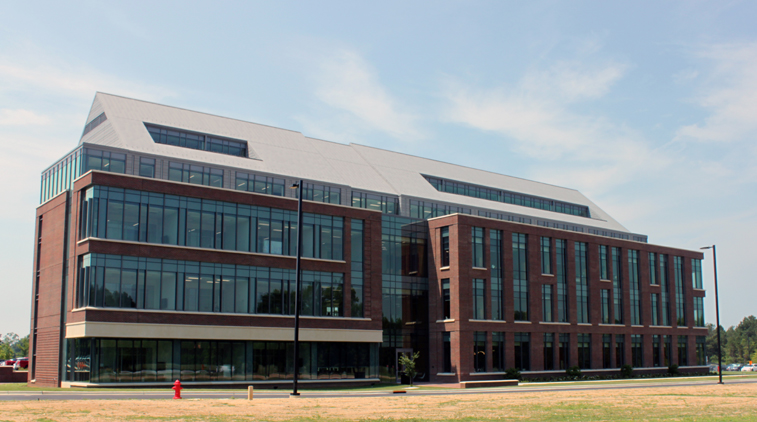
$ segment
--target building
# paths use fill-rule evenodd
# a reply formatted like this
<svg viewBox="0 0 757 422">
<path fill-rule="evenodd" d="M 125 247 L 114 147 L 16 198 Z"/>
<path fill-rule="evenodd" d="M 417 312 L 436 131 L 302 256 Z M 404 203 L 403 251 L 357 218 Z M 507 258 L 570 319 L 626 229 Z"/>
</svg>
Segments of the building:
<svg viewBox="0 0 757 422">
<path fill-rule="evenodd" d="M 703 370 L 705 336 L 700 252 L 647 244 L 647 236 L 630 232 L 577 190 L 564 188 L 359 145 L 345 145 L 305 137 L 301 133 L 100 93 L 96 95 L 78 147 L 43 172 L 37 221 L 33 291 L 30 384 L 56 386 L 170 383 L 177 378 L 187 383 L 286 385 L 293 375 L 293 327 L 297 192 L 288 187 L 304 179 L 303 266 L 300 372 L 303 383 L 367 383 L 399 381 L 396 362 L 400 353 L 419 351 L 419 379 L 437 382 L 500 378 L 507 368 L 520 368 L 526 376 L 547 376 L 576 365 L 587 371 L 615 371 L 625 363 L 649 372 L 676 363 L 688 371 Z"/>
</svg>

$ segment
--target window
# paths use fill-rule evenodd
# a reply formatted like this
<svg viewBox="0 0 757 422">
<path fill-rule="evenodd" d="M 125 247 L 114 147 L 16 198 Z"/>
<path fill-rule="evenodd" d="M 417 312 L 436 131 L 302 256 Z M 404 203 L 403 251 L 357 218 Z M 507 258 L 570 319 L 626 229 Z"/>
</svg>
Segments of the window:
<svg viewBox="0 0 757 422">
<path fill-rule="evenodd" d="M 685 307 L 685 286 L 683 280 L 683 257 L 674 257 L 674 269 L 675 291 L 676 312 L 677 324 L 679 326 L 687 326 Z"/>
<path fill-rule="evenodd" d="M 215 249 L 231 250 L 293 256 L 296 252 L 297 212 L 209 200 L 108 187 L 94 186 L 84 191 L 81 207 L 80 238 L 92 237 Z M 343 260 L 343 218 L 306 213 L 303 216 L 303 256 L 311 258 Z"/>
<path fill-rule="evenodd" d="M 660 367 L 662 363 L 661 346 L 661 335 L 653 335 L 653 363 L 654 367 Z"/>
<path fill-rule="evenodd" d="M 473 356 L 474 372 L 486 372 L 486 332 L 474 332 L 474 345 Z"/>
<path fill-rule="evenodd" d="M 706 336 L 696 336 L 696 347 L 697 365 L 706 365 L 707 361 L 706 350 Z"/>
<path fill-rule="evenodd" d="M 568 322 L 568 311 L 569 307 L 568 300 L 567 271 L 567 241 L 562 239 L 556 239 L 556 277 L 557 299 L 557 322 Z"/>
<path fill-rule="evenodd" d="M 610 324 L 610 311 L 609 290 L 605 289 L 600 290 L 601 302 L 601 323 L 606 324 Z"/>
<path fill-rule="evenodd" d="M 688 356 L 687 347 L 688 337 L 679 335 L 678 338 L 678 366 L 688 366 Z"/>
<path fill-rule="evenodd" d="M 639 274 L 639 252 L 635 250 L 628 250 L 628 265 L 630 289 L 631 325 L 642 325 L 641 312 L 641 288 Z"/>
<path fill-rule="evenodd" d="M 603 359 L 603 368 L 607 369 L 612 367 L 611 359 L 611 355 L 612 345 L 611 335 L 605 333 L 602 337 L 603 341 L 602 345 Z"/>
<path fill-rule="evenodd" d="M 705 326 L 703 297 L 693 297 L 694 315 L 694 327 L 703 327 Z"/>
<path fill-rule="evenodd" d="M 563 370 L 568 368 L 570 363 L 570 335 L 564 333 L 559 335 L 559 342 L 558 369 Z"/>
<path fill-rule="evenodd" d="M 514 320 L 529 321 L 528 308 L 528 298 L 527 245 L 527 234 L 512 233 L 513 249 L 513 260 L 514 308 L 515 313 Z"/>
<path fill-rule="evenodd" d="M 295 270 L 236 265 L 100 254 L 88 254 L 80 257 L 78 282 L 75 290 L 77 307 L 92 306 L 99 307 L 174 310 L 188 312 L 217 312 L 250 314 L 255 313 L 289 315 L 294 314 L 294 296 Z M 302 314 L 317 316 L 342 316 L 344 274 L 310 271 L 302 271 L 303 289 Z"/>
<path fill-rule="evenodd" d="M 589 323 L 590 319 L 589 312 L 589 297 L 587 244 L 583 242 L 575 242 L 575 263 L 576 285 L 577 315 L 578 323 Z"/>
<path fill-rule="evenodd" d="M 233 156 L 244 157 L 248 157 L 248 147 L 246 141 L 236 140 L 198 133 L 191 132 L 179 129 L 161 127 L 154 125 L 144 124 L 155 143 L 220 153 Z M 249 155 L 254 158 L 253 154 Z"/>
<path fill-rule="evenodd" d="M 506 370 L 505 365 L 505 334 L 501 332 L 493 332 L 492 335 L 492 371 L 497 372 L 503 372 Z"/>
<path fill-rule="evenodd" d="M 472 227 L 472 266 L 478 268 L 484 268 L 484 229 L 479 227 Z"/>
<path fill-rule="evenodd" d="M 653 293 L 651 295 L 651 325 L 655 326 L 659 325 L 659 314 L 658 310 L 659 304 L 659 294 Z"/>
<path fill-rule="evenodd" d="M 443 360 L 443 372 L 448 373 L 452 373 L 451 356 L 451 341 L 449 332 L 442 332 Z"/>
<path fill-rule="evenodd" d="M 632 357 L 632 361 L 631 365 L 634 367 L 643 367 L 643 335 L 631 335 Z"/>
<path fill-rule="evenodd" d="M 694 289 L 703 289 L 702 270 L 702 263 L 700 259 L 691 259 L 692 269 L 692 281 Z"/>
<path fill-rule="evenodd" d="M 450 279 L 442 279 L 442 299 L 443 319 L 451 319 L 451 305 L 450 284 Z"/>
<path fill-rule="evenodd" d="M 364 299 L 363 295 L 364 289 L 364 220 L 352 219 L 351 222 L 351 317 L 363 317 L 364 313 L 363 309 Z"/>
<path fill-rule="evenodd" d="M 600 255 L 600 279 L 605 280 L 609 280 L 608 271 L 608 255 L 607 246 L 603 245 L 599 245 Z"/>
<path fill-rule="evenodd" d="M 336 187 L 327 186 L 308 183 L 304 183 L 304 190 L 303 199 L 326 203 L 337 204 L 341 204 L 341 189 Z"/>
<path fill-rule="evenodd" d="M 670 366 L 671 362 L 672 339 L 672 336 L 668 335 L 663 336 L 663 350 L 664 366 Z"/>
<path fill-rule="evenodd" d="M 622 367 L 625 363 L 625 335 L 615 335 L 615 349 L 616 367 Z"/>
<path fill-rule="evenodd" d="M 194 184 L 217 187 L 223 187 L 223 170 L 200 166 L 170 162 L 169 165 L 168 179 L 172 181 Z"/>
<path fill-rule="evenodd" d="M 441 231 L 441 267 L 449 267 L 450 263 L 450 246 L 449 231 L 449 227 L 442 227 L 440 231 Z"/>
<path fill-rule="evenodd" d="M 108 119 L 107 118 L 107 117 L 104 112 L 103 112 L 88 123 L 86 124 L 82 134 L 82 137 L 90 132 L 95 128 Z"/>
<path fill-rule="evenodd" d="M 612 247 L 611 250 L 612 254 L 613 276 L 613 290 L 614 312 L 614 316 L 615 324 L 623 324 L 623 306 L 622 297 L 623 293 L 622 284 L 622 275 L 621 266 L 622 262 L 621 255 L 621 248 Z"/>
<path fill-rule="evenodd" d="M 582 369 L 591 369 L 591 338 L 590 334 L 578 334 L 578 366 Z"/>
<path fill-rule="evenodd" d="M 479 186 L 431 176 L 423 176 L 438 191 L 479 198 L 533 208 L 551 211 L 565 214 L 589 217 L 589 209 L 585 206 L 558 201 L 491 188 Z"/>
<path fill-rule="evenodd" d="M 486 318 L 485 315 L 485 287 L 486 281 L 483 279 L 473 279 L 473 319 L 477 319 L 481 320 Z"/>
<path fill-rule="evenodd" d="M 650 284 L 653 285 L 658 285 L 657 270 L 656 258 L 656 254 L 650 252 L 649 255 L 649 264 Z"/>
<path fill-rule="evenodd" d="M 553 370 L 555 358 L 554 353 L 554 333 L 544 333 L 544 349 L 543 353 L 544 363 L 544 370 Z"/>
<path fill-rule="evenodd" d="M 410 217 L 412 218 L 427 219 L 456 213 L 465 214 L 471 214 L 471 210 L 468 208 L 439 204 L 429 202 L 410 200 Z"/>
<path fill-rule="evenodd" d="M 522 371 L 526 371 L 530 370 L 530 333 L 514 333 L 514 349 L 515 367 Z"/>
<path fill-rule="evenodd" d="M 547 322 L 553 322 L 553 316 L 552 312 L 553 308 L 553 285 L 542 285 L 542 309 L 543 313 L 542 317 L 542 321 Z"/>
<path fill-rule="evenodd" d="M 277 196 L 285 196 L 285 179 L 264 176 L 244 173 L 240 172 L 236 172 L 235 179 L 235 189 L 238 190 L 258 193 Z"/>
<path fill-rule="evenodd" d="M 669 287 L 668 255 L 659 254 L 660 269 L 659 276 L 660 281 L 661 303 L 661 317 L 663 326 L 671 326 L 670 300 Z"/>
<path fill-rule="evenodd" d="M 94 149 L 84 148 L 84 167 L 82 173 L 85 173 L 90 170 L 97 170 L 115 173 L 125 173 L 126 159 L 126 155 L 119 153 L 95 150 Z"/>
<path fill-rule="evenodd" d="M 503 294 L 504 288 L 503 271 L 502 267 L 503 263 L 503 246 L 502 244 L 503 234 L 501 230 L 490 230 L 490 252 L 491 278 L 490 282 L 491 290 L 491 311 L 493 320 L 504 320 L 504 307 Z"/>
<path fill-rule="evenodd" d="M 541 247 L 541 268 L 542 274 L 552 274 L 551 259 L 551 238 L 547 237 L 540 237 Z"/>
<path fill-rule="evenodd" d="M 155 176 L 155 159 L 146 158 L 142 157 L 140 159 L 139 172 L 139 176 L 143 177 L 154 178 Z"/>
<path fill-rule="evenodd" d="M 399 198 L 354 191 L 352 193 L 352 206 L 355 207 L 379 211 L 386 214 L 399 214 Z"/>
</svg>

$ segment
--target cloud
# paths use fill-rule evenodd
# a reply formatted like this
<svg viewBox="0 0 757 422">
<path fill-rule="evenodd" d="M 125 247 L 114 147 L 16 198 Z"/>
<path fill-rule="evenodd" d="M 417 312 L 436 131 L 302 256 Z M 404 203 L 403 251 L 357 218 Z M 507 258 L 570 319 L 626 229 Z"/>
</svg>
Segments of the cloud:
<svg viewBox="0 0 757 422">
<path fill-rule="evenodd" d="M 743 44 L 713 45 L 703 47 L 695 53 L 695 57 L 713 66 L 712 72 L 700 88 L 703 92 L 693 100 L 694 104 L 710 111 L 710 115 L 702 122 L 683 126 L 677 131 L 676 140 L 683 141 L 716 142 L 733 142 L 744 141 L 753 142 L 753 136 L 757 128 L 757 75 L 754 71 L 757 66 L 757 43 Z"/>
<path fill-rule="evenodd" d="M 397 102 L 381 84 L 376 73 L 368 63 L 356 53 L 351 51 L 341 51 L 322 62 L 320 68 L 315 95 L 322 102 L 332 107 L 346 112 L 361 125 L 373 130 L 384 132 L 398 139 L 408 141 L 424 137 L 416 126 L 417 117 L 410 113 L 401 109 Z"/>
<path fill-rule="evenodd" d="M 50 118 L 39 114 L 33 111 L 21 109 L 0 109 L 0 126 L 16 126 L 39 125 L 45 125 L 50 123 Z"/>
<path fill-rule="evenodd" d="M 0 94 L 11 92 L 45 92 L 47 96 L 55 94 L 73 98 L 91 100 L 97 91 L 116 93 L 120 95 L 152 101 L 157 101 L 164 98 L 174 96 L 172 91 L 163 87 L 126 80 L 114 75 L 106 74 L 92 68 L 81 66 L 72 66 L 65 63 L 59 63 L 54 66 L 15 62 L 6 58 L 0 58 L 0 83 Z"/>
</svg>

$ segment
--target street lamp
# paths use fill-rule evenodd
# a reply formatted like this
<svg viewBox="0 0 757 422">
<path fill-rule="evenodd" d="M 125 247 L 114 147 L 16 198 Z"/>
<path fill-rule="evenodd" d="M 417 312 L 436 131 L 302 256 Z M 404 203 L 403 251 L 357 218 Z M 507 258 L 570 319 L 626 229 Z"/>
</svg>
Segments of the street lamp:
<svg viewBox="0 0 757 422">
<path fill-rule="evenodd" d="M 299 357 L 299 330 L 300 308 L 301 284 L 301 260 L 303 216 L 302 206 L 303 196 L 303 181 L 299 179 L 299 182 L 292 184 L 291 189 L 296 189 L 298 196 L 297 238 L 296 257 L 296 272 L 295 305 L 294 336 L 294 364 L 293 387 L 293 391 L 289 396 L 299 396 L 298 389 Z"/>
<path fill-rule="evenodd" d="M 722 375 L 722 360 L 721 337 L 720 331 L 719 312 L 718 287 L 717 278 L 716 251 L 716 245 L 700 247 L 701 251 L 702 250 L 712 249 L 713 253 L 714 281 L 715 290 L 716 310 L 717 335 L 718 349 L 718 360 L 719 380 L 719 384 L 723 384 Z"/>
</svg>

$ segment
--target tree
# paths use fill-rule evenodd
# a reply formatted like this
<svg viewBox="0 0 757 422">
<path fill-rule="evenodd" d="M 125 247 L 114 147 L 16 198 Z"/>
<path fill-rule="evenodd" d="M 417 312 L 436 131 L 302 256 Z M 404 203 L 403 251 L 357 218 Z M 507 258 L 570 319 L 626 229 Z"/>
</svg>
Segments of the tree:
<svg viewBox="0 0 757 422">
<path fill-rule="evenodd" d="M 417 373 L 416 366 L 416 360 L 419 356 L 419 351 L 410 356 L 404 353 L 400 356 L 398 362 L 402 367 L 402 373 L 409 377 L 411 387 L 413 384 L 413 380 Z"/>
<path fill-rule="evenodd" d="M 24 357 L 28 357 L 29 351 L 29 334 L 19 340 L 12 346 L 15 352 L 20 356 Z"/>
<path fill-rule="evenodd" d="M 3 342 L 1 343 L 0 344 L 0 360 L 5 360 L 10 359 L 15 357 L 14 354 L 13 349 L 8 345 Z"/>
</svg>

